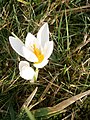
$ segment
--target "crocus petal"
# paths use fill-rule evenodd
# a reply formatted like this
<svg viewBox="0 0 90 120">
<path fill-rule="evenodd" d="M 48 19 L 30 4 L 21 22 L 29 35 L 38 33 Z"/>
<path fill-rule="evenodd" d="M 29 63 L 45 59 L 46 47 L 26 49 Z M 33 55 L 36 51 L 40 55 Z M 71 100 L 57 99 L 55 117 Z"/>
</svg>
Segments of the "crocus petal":
<svg viewBox="0 0 90 120">
<path fill-rule="evenodd" d="M 23 49 L 24 45 L 22 41 L 20 39 L 10 36 L 9 39 L 10 43 L 12 47 L 20 56 L 24 57 L 23 53 Z"/>
<path fill-rule="evenodd" d="M 31 46 L 31 45 L 35 43 L 36 40 L 37 42 L 37 38 L 33 35 L 34 34 L 28 33 L 26 37 L 25 44 L 25 45 L 27 48 Z"/>
<path fill-rule="evenodd" d="M 19 64 L 19 70 L 21 70 L 23 66 L 30 66 L 29 63 L 30 62 L 24 61 L 20 61 Z"/>
<path fill-rule="evenodd" d="M 39 42 L 42 46 L 43 47 L 45 43 L 45 42 L 49 41 L 49 32 L 48 23 L 45 23 L 40 29 L 37 34 L 37 38 Z"/>
<path fill-rule="evenodd" d="M 34 70 L 30 67 L 23 67 L 21 71 L 20 72 L 20 76 L 25 79 L 28 80 L 32 80 L 33 79 L 35 74 Z"/>
<path fill-rule="evenodd" d="M 23 47 L 23 51 L 24 59 L 25 57 L 28 61 L 33 62 L 37 62 L 38 60 L 38 59 L 34 53 L 25 47 Z"/>
<path fill-rule="evenodd" d="M 50 41 L 46 43 L 44 47 L 44 51 L 43 49 L 44 53 L 45 59 L 48 59 L 52 53 L 53 52 L 53 48 L 54 44 L 53 46 L 53 41 Z"/>
<path fill-rule="evenodd" d="M 36 71 L 32 70 L 34 69 L 27 65 L 29 63 L 26 62 L 25 64 L 25 60 L 23 63 L 22 60 L 19 64 L 19 69 L 20 67 L 19 71 L 20 69 L 20 76 L 25 79 L 28 80 L 32 80 L 34 78 L 35 72 Z"/>
<path fill-rule="evenodd" d="M 33 62 L 37 62 L 38 60 L 35 54 L 31 51 L 26 48 L 21 40 L 17 38 L 10 36 L 9 39 L 11 45 L 14 50 L 21 56 L 25 58 L 29 61 Z"/>
<path fill-rule="evenodd" d="M 36 64 L 33 65 L 37 68 L 42 68 L 46 65 L 48 64 L 48 60 L 44 60 L 40 63 Z"/>
</svg>

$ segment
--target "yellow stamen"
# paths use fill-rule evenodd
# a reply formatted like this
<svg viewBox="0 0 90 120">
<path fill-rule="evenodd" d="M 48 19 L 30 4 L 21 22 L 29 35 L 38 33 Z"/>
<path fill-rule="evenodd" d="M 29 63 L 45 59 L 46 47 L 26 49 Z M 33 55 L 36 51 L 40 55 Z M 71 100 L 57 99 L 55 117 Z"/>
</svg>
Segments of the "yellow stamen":
<svg viewBox="0 0 90 120">
<path fill-rule="evenodd" d="M 41 63 L 43 61 L 44 57 L 44 56 L 41 52 L 36 46 L 37 45 L 33 44 L 33 51 L 36 56 L 37 56 L 38 60 L 39 61 L 34 63 L 36 64 Z"/>
</svg>

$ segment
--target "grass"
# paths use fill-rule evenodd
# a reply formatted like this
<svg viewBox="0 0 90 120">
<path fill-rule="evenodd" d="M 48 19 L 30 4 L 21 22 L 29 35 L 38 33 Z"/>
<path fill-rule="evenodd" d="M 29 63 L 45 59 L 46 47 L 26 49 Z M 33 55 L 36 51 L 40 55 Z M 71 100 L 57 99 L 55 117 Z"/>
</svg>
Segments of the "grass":
<svg viewBox="0 0 90 120">
<path fill-rule="evenodd" d="M 89 41 L 90 33 L 90 8 L 89 4 L 82 0 L 73 0 L 71 1 L 67 0 L 60 2 L 59 0 L 53 1 L 55 0 L 45 0 L 47 1 L 39 0 L 25 0 L 27 1 L 21 0 L 0 0 L 0 11 L 1 9 L 0 16 L 0 120 L 25 120 L 34 119 L 38 120 L 45 119 L 41 117 L 36 119 L 31 112 L 37 109 L 45 108 L 54 106 L 63 101 L 71 97 L 90 89 L 90 39 Z M 32 84 L 30 82 L 23 79 L 19 76 L 19 72 L 18 67 L 19 60 L 24 60 L 24 58 L 20 57 L 15 52 L 11 47 L 8 39 L 12 32 L 17 36 L 24 42 L 27 34 L 29 32 L 36 35 L 37 32 L 44 22 L 48 22 L 50 30 L 50 40 L 54 40 L 54 50 L 52 55 L 50 58 L 49 64 L 40 70 L 38 80 L 36 83 Z M 81 120 L 86 119 L 84 120 L 89 120 L 90 112 L 90 96 L 87 96 L 71 105 L 65 108 L 62 113 L 54 114 L 50 117 L 46 118 L 52 120 L 67 120 L 72 119 Z M 23 105 L 34 90 L 35 90 L 36 86 L 38 89 L 33 98 L 30 98 L 31 102 L 25 110 L 21 109 Z M 48 112 L 46 108 L 44 112 Z"/>
</svg>

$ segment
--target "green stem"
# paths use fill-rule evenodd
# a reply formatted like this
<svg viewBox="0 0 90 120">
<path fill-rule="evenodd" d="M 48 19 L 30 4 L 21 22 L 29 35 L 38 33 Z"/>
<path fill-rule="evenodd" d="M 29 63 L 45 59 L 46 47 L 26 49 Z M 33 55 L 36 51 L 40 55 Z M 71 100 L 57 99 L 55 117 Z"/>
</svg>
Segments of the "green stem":
<svg viewBox="0 0 90 120">
<path fill-rule="evenodd" d="M 34 82 L 36 82 L 37 81 L 39 70 L 37 67 L 35 71 Z"/>
</svg>

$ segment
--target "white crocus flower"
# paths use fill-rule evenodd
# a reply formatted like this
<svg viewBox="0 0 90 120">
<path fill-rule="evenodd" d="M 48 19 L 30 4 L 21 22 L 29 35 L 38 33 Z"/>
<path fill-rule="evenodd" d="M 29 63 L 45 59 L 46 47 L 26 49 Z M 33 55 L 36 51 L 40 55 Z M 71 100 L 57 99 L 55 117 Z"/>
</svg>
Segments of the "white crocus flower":
<svg viewBox="0 0 90 120">
<path fill-rule="evenodd" d="M 33 35 L 30 33 L 28 33 L 26 37 L 25 44 L 19 39 L 11 36 L 9 38 L 10 43 L 12 47 L 18 54 L 26 59 L 31 62 L 34 62 L 34 66 L 37 68 L 41 68 L 45 66 L 48 62 L 48 58 L 49 58 L 53 51 L 53 41 L 49 41 L 49 30 L 48 25 L 46 22 L 40 29 L 37 34 L 37 38 Z"/>
<path fill-rule="evenodd" d="M 25 61 L 20 61 L 19 66 L 20 76 L 23 78 L 27 80 L 30 80 L 34 82 L 35 71 L 34 70 L 31 66 L 30 68 L 29 62 Z"/>
</svg>

